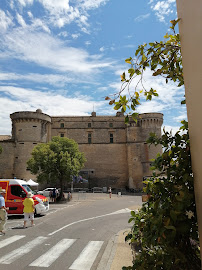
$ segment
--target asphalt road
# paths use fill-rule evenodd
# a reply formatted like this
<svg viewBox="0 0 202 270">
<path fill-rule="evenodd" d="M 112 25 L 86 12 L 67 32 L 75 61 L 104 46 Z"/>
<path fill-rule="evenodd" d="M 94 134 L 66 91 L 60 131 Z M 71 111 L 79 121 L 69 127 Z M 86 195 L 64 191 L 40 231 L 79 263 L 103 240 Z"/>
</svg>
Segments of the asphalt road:
<svg viewBox="0 0 202 270">
<path fill-rule="evenodd" d="M 35 217 L 35 226 L 23 230 L 23 217 L 9 217 L 7 224 L 7 232 L 5 236 L 0 236 L 0 269 L 4 270 L 14 270 L 33 269 L 38 270 L 43 269 L 54 270 L 58 269 L 63 270 L 69 269 L 76 270 L 85 270 L 108 269 L 105 265 L 106 260 L 106 256 L 110 255 L 110 248 L 116 234 L 120 231 L 129 227 L 128 221 L 130 214 L 130 210 L 135 208 L 141 205 L 141 197 L 137 196 L 123 196 L 119 197 L 114 194 L 110 200 L 107 194 L 74 194 L 71 202 L 64 204 L 50 204 L 50 211 L 44 216 Z"/>
</svg>

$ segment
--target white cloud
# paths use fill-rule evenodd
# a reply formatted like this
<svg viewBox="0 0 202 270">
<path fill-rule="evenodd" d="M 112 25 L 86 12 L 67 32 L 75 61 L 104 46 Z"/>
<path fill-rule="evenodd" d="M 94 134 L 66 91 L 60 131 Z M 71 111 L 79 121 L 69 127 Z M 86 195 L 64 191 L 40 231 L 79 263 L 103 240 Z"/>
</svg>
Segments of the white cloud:
<svg viewBox="0 0 202 270">
<path fill-rule="evenodd" d="M 31 29 L 26 28 L 24 29 L 15 29 L 11 31 L 0 40 L 0 47 L 4 49 L 4 53 L 0 54 L 0 57 L 8 57 L 18 59 L 22 61 L 31 62 L 41 66 L 60 71 L 64 72 L 71 71 L 77 73 L 83 73 L 98 72 L 100 68 L 110 67 L 111 63 L 108 61 L 101 61 L 97 55 L 90 55 L 84 50 L 71 47 L 67 47 L 64 42 L 52 36 L 45 33 L 31 31 Z"/>
<path fill-rule="evenodd" d="M 91 45 L 91 41 L 86 41 L 85 44 L 87 46 Z"/>
<path fill-rule="evenodd" d="M 26 24 L 23 18 L 20 14 L 17 13 L 16 15 L 18 23 L 23 27 L 26 27 Z"/>
<path fill-rule="evenodd" d="M 73 39 L 77 39 L 80 35 L 79 33 L 75 33 L 71 35 Z"/>
<path fill-rule="evenodd" d="M 174 118 L 175 121 L 181 122 L 183 120 L 187 120 L 187 113 L 185 112 L 181 112 L 181 114 L 179 116 L 175 117 Z"/>
<path fill-rule="evenodd" d="M 101 53 L 102 52 L 103 52 L 107 49 L 104 47 L 102 47 L 99 49 Z"/>
<path fill-rule="evenodd" d="M 46 74 L 30 73 L 22 75 L 23 74 L 11 73 L 1 73 L 0 71 L 0 80 L 2 85 L 4 81 L 8 81 L 11 86 L 11 81 L 16 82 L 16 81 L 31 82 L 39 83 L 43 85 L 44 84 L 48 84 L 53 86 L 62 87 L 63 87 L 69 83 L 74 83 L 75 81 L 78 83 L 82 83 L 90 85 L 91 84 L 95 84 L 96 82 L 91 79 L 90 75 L 88 76 L 84 75 L 82 77 L 80 73 L 79 76 L 73 74 L 69 75 L 54 74 Z"/>
<path fill-rule="evenodd" d="M 49 33 L 51 32 L 49 28 L 46 24 L 47 23 L 45 23 L 40 19 L 36 18 L 34 19 L 33 17 L 32 22 L 31 28 L 35 29 L 40 28 L 38 29 L 42 29 L 46 32 Z"/>
<path fill-rule="evenodd" d="M 30 18 L 33 18 L 33 14 L 29 11 L 27 13 Z"/>
<path fill-rule="evenodd" d="M 60 32 L 58 36 L 62 36 L 66 38 L 68 35 L 67 31 L 62 31 L 64 32 Z"/>
<path fill-rule="evenodd" d="M 88 9 L 92 9 L 100 7 L 100 6 L 105 4 L 110 0 L 82 0 L 80 6 L 81 4 L 82 8 Z"/>
<path fill-rule="evenodd" d="M 176 12 L 176 5 L 175 0 L 170 0 L 164 1 L 166 0 L 160 1 L 156 0 L 154 1 L 150 1 L 149 4 L 151 7 L 151 8 L 155 13 L 160 22 L 165 22 L 165 18 L 170 15 Z"/>
<path fill-rule="evenodd" d="M 38 0 L 43 6 L 46 11 L 48 15 L 49 21 L 49 23 L 55 25 L 53 26 L 61 28 L 67 24 L 69 24 L 77 19 L 81 24 L 83 20 L 84 21 L 85 21 L 83 16 L 85 15 L 83 13 L 82 15 L 77 7 L 70 6 L 69 1 L 70 0 Z"/>
<path fill-rule="evenodd" d="M 36 2 L 41 4 L 41 9 L 40 16 L 44 13 L 43 18 L 45 26 L 46 24 L 46 29 L 44 28 L 45 32 L 52 27 L 59 28 L 63 28 L 66 24 L 76 23 L 79 27 L 81 31 L 87 34 L 91 33 L 89 30 L 90 24 L 89 26 L 88 19 L 89 15 L 88 12 L 92 9 L 98 8 L 102 5 L 104 5 L 110 0 L 77 0 L 73 1 L 65 0 L 36 0 L 38 1 L 30 0 L 10 0 L 10 7 L 15 11 L 19 13 L 19 15 L 23 16 L 23 12 L 25 8 L 32 5 L 34 6 Z M 29 10 L 27 13 L 29 17 L 33 19 L 33 15 Z M 36 16 L 37 18 L 37 13 Z"/>
<path fill-rule="evenodd" d="M 13 19 L 10 13 L 8 11 L 7 14 L 2 10 L 0 8 L 0 29 L 1 31 L 5 31 L 7 30 L 9 26 L 13 25 L 12 19 L 13 21 Z"/>
<path fill-rule="evenodd" d="M 102 111 L 102 108 L 105 106 L 106 102 L 98 102 L 92 99 L 91 97 L 82 95 L 78 96 L 70 97 L 61 95 L 56 92 L 55 93 L 51 92 L 34 91 L 30 89 L 26 89 L 17 87 L 10 87 L 0 86 L 0 92 L 4 93 L 4 97 L 1 96 L 0 101 L 1 105 L 0 120 L 1 123 L 4 123 L 4 130 L 1 129 L 1 135 L 9 135 L 11 131 L 11 127 L 10 122 L 9 115 L 14 112 L 19 111 L 24 111 L 28 110 L 30 111 L 34 111 L 39 108 L 42 109 L 43 112 L 52 116 L 67 115 L 72 115 L 76 116 L 83 115 L 83 116 L 88 115 L 91 113 L 93 106 L 97 109 L 96 110 Z M 60 106 L 57 105 L 60 104 Z"/>
<path fill-rule="evenodd" d="M 136 19 L 134 20 L 139 22 L 144 20 L 150 17 L 150 13 L 146 13 L 148 14 L 141 15 L 135 18 Z"/>
<path fill-rule="evenodd" d="M 69 0 L 39 0 L 39 1 L 44 7 L 46 9 L 52 14 L 61 14 L 65 13 L 65 12 L 70 10 Z"/>
<path fill-rule="evenodd" d="M 28 5 L 32 5 L 34 0 L 18 0 L 19 3 L 24 7 Z"/>
</svg>

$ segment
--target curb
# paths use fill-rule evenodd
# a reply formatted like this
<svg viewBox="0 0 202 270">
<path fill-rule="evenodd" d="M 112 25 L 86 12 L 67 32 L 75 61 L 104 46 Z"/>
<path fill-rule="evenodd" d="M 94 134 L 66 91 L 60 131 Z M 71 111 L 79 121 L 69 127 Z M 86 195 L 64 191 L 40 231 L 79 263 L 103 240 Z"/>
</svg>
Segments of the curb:
<svg viewBox="0 0 202 270">
<path fill-rule="evenodd" d="M 103 255 L 97 268 L 97 270 L 104 270 L 102 269 L 109 270 L 122 270 L 123 265 L 124 266 L 132 266 L 132 262 L 133 260 L 131 247 L 129 245 L 125 240 L 126 233 L 130 231 L 130 229 L 124 229 L 126 230 L 122 230 L 112 237 L 108 242 L 107 246 Z"/>
<path fill-rule="evenodd" d="M 118 238 L 118 234 L 117 234 L 111 238 L 108 242 L 107 246 L 104 252 L 99 264 L 97 268 L 97 270 L 101 270 L 105 269 L 106 270 L 110 270 L 111 268 L 112 263 L 114 258 L 117 246 Z"/>
</svg>

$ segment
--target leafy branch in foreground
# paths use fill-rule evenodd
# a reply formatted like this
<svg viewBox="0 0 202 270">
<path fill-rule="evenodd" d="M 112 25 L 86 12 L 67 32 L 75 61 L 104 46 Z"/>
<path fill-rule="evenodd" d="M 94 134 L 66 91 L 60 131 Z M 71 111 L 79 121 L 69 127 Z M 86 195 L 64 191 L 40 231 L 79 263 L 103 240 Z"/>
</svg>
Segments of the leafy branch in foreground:
<svg viewBox="0 0 202 270">
<path fill-rule="evenodd" d="M 181 127 L 183 134 L 178 131 L 173 137 L 171 133 L 165 132 L 161 138 L 157 138 L 153 133 L 147 143 L 161 144 L 164 148 L 163 154 L 158 156 L 153 162 L 153 169 L 160 173 L 154 173 L 154 176 L 148 179 L 144 182 L 145 186 L 144 190 L 149 196 L 148 202 L 144 203 L 138 213 L 134 211 L 131 212 L 131 217 L 128 222 L 133 224 L 130 233 L 126 236 L 126 240 L 130 241 L 130 243 L 142 246 L 136 253 L 134 262 L 132 267 L 124 267 L 123 269 L 149 270 L 153 269 L 158 270 L 201 270 L 199 239 L 196 208 L 194 194 L 194 179 L 191 164 L 190 145 L 187 121 L 183 121 L 183 126 Z"/>
<path fill-rule="evenodd" d="M 126 112 L 130 115 L 136 120 L 137 116 L 134 112 L 139 104 L 140 106 L 140 98 L 142 93 L 145 96 L 146 100 L 151 100 L 153 96 L 158 96 L 156 89 L 151 88 L 148 90 L 144 87 L 143 76 L 144 72 L 148 67 L 152 72 L 152 76 L 162 76 L 168 84 L 169 79 L 177 83 L 178 87 L 184 85 L 182 62 L 181 51 L 180 52 L 181 47 L 179 34 L 175 32 L 175 27 L 179 20 L 180 19 L 171 21 L 171 28 L 173 32 L 172 34 L 166 34 L 163 41 L 140 45 L 135 53 L 135 58 L 130 57 L 124 61 L 130 65 L 127 75 L 125 72 L 121 75 L 122 86 L 119 92 L 112 97 L 108 96 L 104 100 L 109 100 L 109 104 L 114 106 L 114 110 L 120 110 L 124 113 Z M 137 78 L 137 82 L 134 87 L 130 84 Z M 127 112 L 132 109 L 132 114 L 131 112 Z M 128 91 L 126 96 L 125 91 Z M 126 123 L 128 120 L 126 116 Z"/>
<path fill-rule="evenodd" d="M 144 191 L 148 196 L 148 201 L 144 203 L 138 212 L 132 211 L 129 221 L 132 225 L 131 232 L 126 236 L 126 240 L 137 247 L 134 261 L 132 266 L 121 268 L 124 270 L 134 269 L 139 270 L 197 270 L 201 270 L 199 239 L 196 208 L 194 193 L 194 177 L 192 172 L 188 123 L 182 120 L 183 127 L 174 135 L 165 131 L 159 139 L 155 134 L 151 134 L 147 143 L 157 145 L 162 145 L 163 153 L 158 155 L 154 161 L 152 168 L 154 172 L 152 177 L 143 182 L 145 186 Z M 140 45 L 136 51 L 134 60 L 132 57 L 125 60 L 130 66 L 127 77 L 123 72 L 121 79 L 123 83 L 121 89 L 117 95 L 114 95 L 113 99 L 106 97 L 110 104 L 113 105 L 115 110 L 120 110 L 128 113 L 125 121 L 127 123 L 130 115 L 135 119 L 137 118 L 136 109 L 140 102 L 140 95 L 143 93 L 147 100 L 151 100 L 154 96 L 158 96 L 156 89 L 151 88 L 148 90 L 144 87 L 143 80 L 145 71 L 148 67 L 152 72 L 152 76 L 162 76 L 168 84 L 169 80 L 176 82 L 179 87 L 184 85 L 180 40 L 179 34 L 175 34 L 175 27 L 179 20 L 171 20 L 173 34 L 166 34 L 164 41 L 156 42 Z M 131 83 L 138 77 L 138 80 L 134 87 Z M 124 94 L 127 89 L 128 95 Z"/>
</svg>

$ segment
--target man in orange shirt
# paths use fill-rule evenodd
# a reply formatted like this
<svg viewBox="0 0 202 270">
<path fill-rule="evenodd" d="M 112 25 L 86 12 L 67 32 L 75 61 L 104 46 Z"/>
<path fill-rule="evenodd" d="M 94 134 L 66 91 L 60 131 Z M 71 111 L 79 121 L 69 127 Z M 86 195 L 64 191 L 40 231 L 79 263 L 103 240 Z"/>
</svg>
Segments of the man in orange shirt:
<svg viewBox="0 0 202 270">
<path fill-rule="evenodd" d="M 34 210 L 35 212 L 34 200 L 32 199 L 33 195 L 31 192 L 28 192 L 27 195 L 27 199 L 26 197 L 23 203 L 24 207 L 23 211 L 24 213 L 24 228 L 26 228 L 26 224 L 29 219 L 31 220 L 31 226 L 35 225 L 34 224 Z"/>
</svg>

